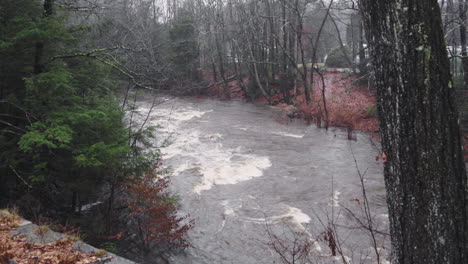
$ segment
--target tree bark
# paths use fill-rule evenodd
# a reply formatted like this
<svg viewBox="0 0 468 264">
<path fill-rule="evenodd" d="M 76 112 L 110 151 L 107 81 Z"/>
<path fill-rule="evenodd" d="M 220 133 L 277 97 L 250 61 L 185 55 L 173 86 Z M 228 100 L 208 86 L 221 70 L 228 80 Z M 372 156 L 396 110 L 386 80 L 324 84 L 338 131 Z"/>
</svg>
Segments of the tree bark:
<svg viewBox="0 0 468 264">
<path fill-rule="evenodd" d="M 335 20 L 332 15 L 329 15 L 330 20 L 334 26 L 334 27 L 336 31 L 338 42 L 340 46 L 340 48 L 346 60 L 350 66 L 351 68 L 352 66 L 353 73 L 356 73 L 356 70 L 353 62 L 349 56 L 348 52 L 344 43 L 341 37 L 341 33 L 339 28 Z"/>
<path fill-rule="evenodd" d="M 283 39 L 282 40 L 282 49 L 281 72 L 281 88 L 283 95 L 283 97 L 287 97 L 289 102 L 289 98 L 288 96 L 289 90 L 291 87 L 289 86 L 291 82 L 290 79 L 291 77 L 289 73 L 288 61 L 287 57 L 288 57 L 287 51 L 288 53 L 288 35 L 287 26 L 288 20 L 286 10 L 286 2 L 283 0 L 282 3 L 281 15 L 282 35 Z M 308 95 L 306 92 L 306 99 Z"/>
<path fill-rule="evenodd" d="M 335 0 L 331 0 L 328 5 L 326 12 L 319 29 L 316 36 L 315 40 L 313 43 L 312 53 L 312 57 L 311 62 L 312 68 L 316 62 L 317 52 L 319 45 L 319 41 L 323 30 L 330 13 L 331 8 Z M 312 70 L 310 76 L 310 80 L 311 90 L 313 90 L 314 82 L 314 71 Z M 326 7 L 323 1 L 323 0 L 321 2 L 321 3 L 323 7 Z"/>
<path fill-rule="evenodd" d="M 47 17 L 52 16 L 53 12 L 53 10 L 54 0 L 45 0 L 44 3 L 44 13 L 45 15 L 43 16 Z"/>
<path fill-rule="evenodd" d="M 297 35 L 298 44 L 300 52 L 300 54 L 302 65 L 302 70 L 301 74 L 304 87 L 305 96 L 307 104 L 308 103 L 310 103 L 311 99 L 311 95 L 313 84 L 309 84 L 307 80 L 308 72 L 306 59 L 304 50 L 302 37 L 303 33 L 303 22 L 301 17 L 298 17 L 298 27 L 296 35 Z M 313 74 L 313 65 L 314 61 L 312 59 L 311 64 L 311 77 Z M 300 16 L 300 13 L 296 15 Z"/>
<path fill-rule="evenodd" d="M 375 72 L 383 151 L 387 157 L 384 168 L 390 223 L 393 263 L 455 264 L 468 263 L 467 180 L 461 145 L 461 138 L 454 98 L 455 93 L 451 79 L 449 62 L 446 49 L 439 6 L 436 0 L 361 0 L 361 7 Z"/>
<path fill-rule="evenodd" d="M 467 89 L 468 85 L 468 54 L 466 44 L 467 46 L 467 38 L 466 33 L 467 29 L 466 24 L 467 18 L 467 14 L 466 14 L 468 6 L 467 4 L 467 0 L 460 0 L 459 5 L 459 12 L 460 28 L 459 26 L 460 32 L 460 39 L 462 62 L 462 67 L 464 79 L 464 89 Z"/>
<path fill-rule="evenodd" d="M 43 72 L 42 57 L 43 57 L 44 45 L 42 42 L 38 42 L 35 44 L 34 61 L 34 74 L 39 74 Z"/>
<path fill-rule="evenodd" d="M 38 42 L 35 44 L 34 65 L 34 74 L 39 74 L 43 72 L 43 67 L 42 61 L 44 50 L 44 43 L 42 42 Z M 54 0 L 45 0 L 43 6 L 44 16 L 45 18 L 49 17 L 53 15 L 53 10 Z"/>
<path fill-rule="evenodd" d="M 219 69 L 220 71 L 220 75 L 223 80 L 223 92 L 226 99 L 229 100 L 231 99 L 230 90 L 228 85 L 226 81 L 226 77 L 225 74 L 223 57 L 221 49 L 220 40 L 219 42 L 218 35 L 220 33 L 215 33 L 215 40 L 218 58 Z"/>
<path fill-rule="evenodd" d="M 258 86 L 262 94 L 267 100 L 269 103 L 270 104 L 272 103 L 270 97 L 265 90 L 261 82 L 258 71 L 257 66 L 255 61 L 255 57 L 253 51 L 252 44 L 250 43 L 249 42 L 250 52 L 252 63 L 254 74 L 255 79 Z"/>
<path fill-rule="evenodd" d="M 365 39 L 364 38 L 364 34 L 363 23 L 360 18 L 359 25 L 359 50 L 359 72 L 360 76 L 363 76 L 367 74 L 367 64 L 365 52 L 364 43 Z"/>
</svg>

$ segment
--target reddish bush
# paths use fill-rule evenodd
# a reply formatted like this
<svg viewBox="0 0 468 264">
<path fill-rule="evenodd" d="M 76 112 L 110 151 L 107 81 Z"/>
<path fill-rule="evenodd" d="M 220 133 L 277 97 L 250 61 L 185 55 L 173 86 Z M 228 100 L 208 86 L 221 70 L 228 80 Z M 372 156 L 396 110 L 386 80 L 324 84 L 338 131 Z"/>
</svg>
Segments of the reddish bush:
<svg viewBox="0 0 468 264">
<path fill-rule="evenodd" d="M 374 116 L 368 116 L 365 110 L 376 103 L 375 98 L 373 94 L 364 87 L 352 84 L 356 77 L 351 77 L 341 73 L 324 73 L 326 106 L 328 113 L 328 122 L 329 126 L 338 126 L 351 128 L 367 132 L 378 131 L 378 119 Z M 322 94 L 323 85 L 320 76 L 316 75 L 314 79 L 314 90 L 312 95 L 313 101 L 308 104 L 305 102 L 304 95 L 300 95 L 297 99 L 298 109 L 306 120 L 310 122 L 316 122 L 319 120 L 325 121 L 326 117 Z"/>
<path fill-rule="evenodd" d="M 135 233 L 138 239 L 139 246 L 143 249 L 149 250 L 154 246 L 163 243 L 170 244 L 177 247 L 187 247 L 186 234 L 188 230 L 192 227 L 192 221 L 188 221 L 186 217 L 179 217 L 176 213 L 177 210 L 176 205 L 177 200 L 167 190 L 169 183 L 168 177 L 159 172 L 157 168 L 149 171 L 141 178 L 136 178 L 125 186 L 126 194 L 125 200 L 128 204 L 129 214 L 125 217 L 135 224 L 131 226 L 137 230 L 130 230 Z"/>
<path fill-rule="evenodd" d="M 346 128 L 368 132 L 379 131 L 379 122 L 375 115 L 368 115 L 367 110 L 375 105 L 376 101 L 373 93 L 369 91 L 365 85 L 359 85 L 355 84 L 356 77 L 347 75 L 346 73 L 337 73 L 328 72 L 323 73 L 325 85 L 326 108 L 328 112 L 328 125 L 333 126 L 348 127 Z M 326 117 L 322 94 L 323 84 L 320 76 L 317 73 L 314 78 L 313 92 L 311 96 L 313 101 L 308 104 L 305 102 L 304 89 L 301 82 L 298 81 L 297 95 L 293 100 L 301 116 L 309 123 L 317 123 L 326 121 Z M 230 94 L 230 98 L 245 98 L 245 93 L 241 88 L 238 81 L 235 80 L 228 83 Z M 210 87 L 207 92 L 208 95 L 215 96 L 219 98 L 226 98 L 223 84 L 217 84 Z M 271 96 L 271 101 L 276 102 L 282 102 L 283 96 L 282 92 Z M 263 96 L 255 100 L 260 102 L 269 103 Z M 289 89 L 290 97 L 294 97 L 294 89 Z M 279 90 L 279 86 L 271 84 L 270 88 Z M 287 120 L 279 119 L 278 122 L 287 124 Z M 245 84 L 249 82 L 248 77 L 242 80 Z M 284 108 L 283 104 L 280 103 L 280 107 Z M 206 78 L 214 82 L 210 78 Z"/>
</svg>

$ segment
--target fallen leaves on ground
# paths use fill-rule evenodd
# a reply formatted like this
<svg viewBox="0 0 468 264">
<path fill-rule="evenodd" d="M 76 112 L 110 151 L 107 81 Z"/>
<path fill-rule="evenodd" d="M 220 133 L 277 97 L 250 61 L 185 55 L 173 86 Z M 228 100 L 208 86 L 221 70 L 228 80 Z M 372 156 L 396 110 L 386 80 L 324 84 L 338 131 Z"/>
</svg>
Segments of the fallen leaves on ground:
<svg viewBox="0 0 468 264">
<path fill-rule="evenodd" d="M 74 263 L 78 264 L 99 263 L 102 259 L 92 254 L 87 254 L 75 251 L 72 248 L 74 240 L 61 240 L 50 244 L 44 245 L 27 242 L 23 236 L 12 236 L 10 232 L 17 227 L 21 220 L 20 218 L 12 215 L 0 215 L 0 263 L 7 263 L 11 260 L 19 264 L 53 264 L 57 263 L 62 264 L 69 264 Z"/>
<path fill-rule="evenodd" d="M 355 83 L 356 77 L 347 75 L 342 73 L 324 73 L 326 106 L 328 113 L 329 126 L 346 127 L 351 127 L 352 129 L 367 132 L 374 132 L 379 130 L 379 124 L 378 119 L 374 116 L 369 115 L 368 110 L 375 106 L 376 100 L 374 94 L 364 85 L 359 85 Z M 302 115 L 310 122 L 317 122 L 318 116 L 323 122 L 326 117 L 322 94 L 322 81 L 318 75 L 314 78 L 315 82 L 313 92 L 311 96 L 312 102 L 306 104 L 304 94 L 299 95 L 297 99 L 298 108 Z"/>
</svg>

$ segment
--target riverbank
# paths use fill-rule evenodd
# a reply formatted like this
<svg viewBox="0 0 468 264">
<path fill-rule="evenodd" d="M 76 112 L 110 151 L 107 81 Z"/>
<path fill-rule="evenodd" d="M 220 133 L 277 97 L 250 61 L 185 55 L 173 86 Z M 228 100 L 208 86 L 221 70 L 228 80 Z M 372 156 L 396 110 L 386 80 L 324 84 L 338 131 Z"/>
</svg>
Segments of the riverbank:
<svg viewBox="0 0 468 264">
<path fill-rule="evenodd" d="M 303 119 L 308 123 L 323 124 L 328 118 L 328 126 L 344 127 L 365 132 L 376 132 L 379 128 L 376 109 L 376 101 L 374 92 L 367 88 L 367 84 L 359 84 L 356 77 L 348 73 L 336 72 L 323 72 L 323 81 L 319 75 L 315 75 L 314 80 L 314 84 L 310 102 L 306 102 L 303 86 L 301 82 L 297 82 L 298 87 L 295 93 L 293 89 L 289 90 L 290 96 L 290 104 L 286 103 L 283 94 L 279 92 L 279 86 L 272 84 L 270 88 L 275 94 L 269 98 L 273 105 L 285 110 L 290 117 L 299 117 Z M 247 99 L 246 93 L 237 79 L 227 83 L 230 93 L 230 99 Z M 226 99 L 224 84 L 218 84 L 209 88 L 207 92 L 209 96 L 221 99 Z M 256 102 L 268 103 L 268 100 L 264 97 L 255 98 Z M 246 79 L 241 82 L 245 84 L 250 81 Z"/>
<path fill-rule="evenodd" d="M 23 263 L 59 263 L 98 264 L 102 263 L 117 264 L 133 264 L 134 262 L 125 259 L 108 252 L 105 250 L 95 248 L 81 241 L 78 235 L 74 233 L 64 234 L 53 231 L 48 225 L 43 225 L 39 226 L 29 221 L 23 219 L 18 215 L 5 210 L 0 210 L 0 263 L 20 264 Z"/>
<path fill-rule="evenodd" d="M 285 123 L 289 122 L 290 118 L 300 118 L 309 124 L 315 124 L 321 127 L 327 126 L 332 127 L 342 127 L 347 128 L 350 132 L 354 130 L 369 133 L 375 133 L 379 131 L 379 122 L 377 114 L 375 91 L 370 90 L 366 83 L 359 82 L 356 76 L 349 73 L 337 72 L 324 72 L 322 75 L 324 79 L 322 83 L 321 76 L 315 75 L 314 80 L 314 84 L 310 102 L 306 102 L 303 86 L 301 82 L 297 82 L 298 87 L 295 94 L 294 89 L 289 90 L 291 100 L 289 104 L 285 102 L 283 94 L 279 92 L 279 86 L 272 84 L 270 88 L 277 93 L 270 97 L 270 99 L 274 106 L 280 108 L 284 112 L 284 116 L 276 119 L 280 123 Z M 207 91 L 208 96 L 224 100 L 228 97 L 231 99 L 248 99 L 246 92 L 242 88 L 242 84 L 250 83 L 248 79 L 244 78 L 241 83 L 239 80 L 233 80 L 227 83 L 230 93 L 227 97 L 225 91 L 225 86 L 221 84 L 211 86 Z M 462 122 L 464 154 L 465 160 L 468 163 L 468 122 Z M 258 97 L 255 101 L 267 104 L 270 102 L 264 97 Z M 462 112 L 462 116 L 465 116 L 465 120 L 468 114 Z M 463 106 L 461 110 L 466 110 Z"/>
</svg>

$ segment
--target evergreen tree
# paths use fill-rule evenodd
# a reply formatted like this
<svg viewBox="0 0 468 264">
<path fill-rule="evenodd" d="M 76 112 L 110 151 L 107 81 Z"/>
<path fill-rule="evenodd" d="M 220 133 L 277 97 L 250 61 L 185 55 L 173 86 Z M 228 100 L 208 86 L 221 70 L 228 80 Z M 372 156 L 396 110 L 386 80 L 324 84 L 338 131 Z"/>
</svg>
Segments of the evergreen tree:
<svg viewBox="0 0 468 264">
<path fill-rule="evenodd" d="M 194 23 L 193 14 L 187 10 L 180 8 L 177 13 L 177 15 L 173 24 L 169 30 L 169 38 L 172 49 L 172 56 L 171 60 L 174 65 L 174 76 L 176 80 L 182 78 L 191 81 L 198 81 L 200 78 L 198 71 L 199 61 L 198 63 L 199 54 L 196 29 Z"/>
<path fill-rule="evenodd" d="M 65 17 L 52 11 L 51 0 L 46 2 L 26 0 L 16 1 L 9 0 L 0 2 L 0 19 L 2 23 L 0 39 L 0 72 L 2 81 L 1 88 L 0 143 L 1 141 L 0 165 L 3 188 L 14 189 L 6 199 L 18 198 L 27 190 L 49 206 L 61 209 L 66 206 L 73 212 L 80 205 L 76 202 L 96 195 L 99 185 L 117 174 L 130 150 L 127 144 L 128 136 L 123 121 L 123 112 L 119 107 L 115 94 L 116 85 L 111 82 L 109 77 L 112 72 L 109 67 L 81 56 L 61 56 L 65 54 L 73 54 L 80 41 L 86 37 L 84 27 L 67 27 Z M 51 185 L 56 187 L 69 204 L 64 204 L 62 199 L 55 199 L 54 194 L 46 191 Z"/>
</svg>

